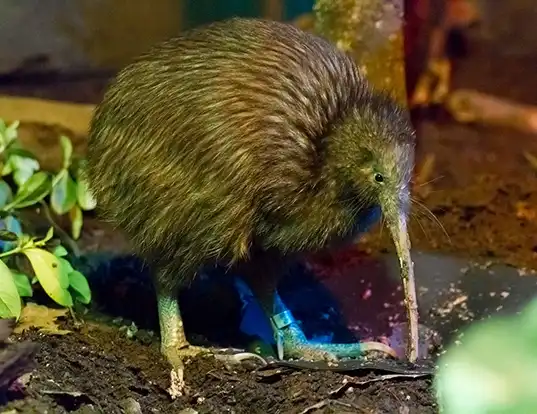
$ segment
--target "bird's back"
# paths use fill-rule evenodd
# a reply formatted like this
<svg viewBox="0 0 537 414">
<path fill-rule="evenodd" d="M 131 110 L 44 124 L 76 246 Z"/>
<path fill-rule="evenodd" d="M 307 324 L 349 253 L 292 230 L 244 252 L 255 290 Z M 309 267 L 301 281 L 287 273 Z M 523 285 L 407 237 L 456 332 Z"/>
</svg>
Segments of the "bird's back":
<svg viewBox="0 0 537 414">
<path fill-rule="evenodd" d="M 356 101 L 362 92 L 363 81 L 351 59 L 339 52 L 326 41 L 285 24 L 251 19 L 233 19 L 190 31 L 157 46 L 119 73 L 96 112 L 91 125 L 88 155 L 88 174 L 101 211 L 130 235 L 141 250 L 172 250 L 179 239 L 211 255 L 222 255 L 222 245 L 207 238 L 219 238 L 229 245 L 251 233 L 261 205 L 282 209 L 311 181 L 322 158 L 322 138 Z M 164 234 L 175 235 L 165 241 Z"/>
</svg>

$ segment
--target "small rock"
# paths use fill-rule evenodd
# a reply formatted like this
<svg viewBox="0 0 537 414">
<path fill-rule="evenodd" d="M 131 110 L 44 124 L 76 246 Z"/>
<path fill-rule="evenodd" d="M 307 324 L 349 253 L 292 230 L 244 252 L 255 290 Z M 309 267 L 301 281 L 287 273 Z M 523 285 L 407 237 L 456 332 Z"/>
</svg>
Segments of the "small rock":
<svg viewBox="0 0 537 414">
<path fill-rule="evenodd" d="M 142 414 L 141 406 L 138 401 L 131 397 L 124 399 L 121 404 L 124 414 Z"/>
<path fill-rule="evenodd" d="M 136 339 L 138 339 L 142 344 L 146 345 L 150 345 L 154 340 L 154 333 L 151 331 L 140 329 L 135 334 Z"/>
<path fill-rule="evenodd" d="M 90 404 L 89 405 L 85 405 L 72 413 L 76 414 L 101 414 L 102 411 Z"/>
</svg>

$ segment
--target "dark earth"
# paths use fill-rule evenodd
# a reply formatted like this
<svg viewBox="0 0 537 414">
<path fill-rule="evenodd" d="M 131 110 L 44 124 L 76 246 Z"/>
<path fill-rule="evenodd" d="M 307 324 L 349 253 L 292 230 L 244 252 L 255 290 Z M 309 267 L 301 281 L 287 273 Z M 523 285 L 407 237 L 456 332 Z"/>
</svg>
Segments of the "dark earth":
<svg viewBox="0 0 537 414">
<path fill-rule="evenodd" d="M 76 328 L 70 319 L 62 319 L 62 327 L 73 330 L 70 334 L 59 336 L 31 332 L 21 335 L 40 344 L 36 368 L 26 389 L 9 394 L 11 401 L 0 412 L 9 413 L 240 413 L 437 413 L 430 379 L 399 378 L 367 382 L 380 377 L 378 373 L 359 372 L 352 375 L 327 371 L 289 370 L 256 371 L 245 367 L 228 367 L 211 358 L 198 358 L 187 366 L 186 379 L 192 390 L 190 395 L 171 402 L 166 393 L 168 369 L 159 352 L 156 334 L 156 311 L 151 289 L 131 288 L 140 270 L 126 258 L 108 264 L 102 257 L 92 280 L 95 291 L 96 305 L 106 316 L 95 310 L 81 317 L 85 323 Z M 537 173 L 522 155 L 526 151 L 537 154 L 536 136 L 513 131 L 457 124 L 441 113 L 419 122 L 420 142 L 417 170 L 428 155 L 434 154 L 435 161 L 428 185 L 419 187 L 416 196 L 441 222 L 449 239 L 438 224 L 417 211 L 411 227 L 413 246 L 416 250 L 448 253 L 474 260 L 495 261 L 522 268 L 537 269 L 537 189 Z M 501 54 L 497 44 L 471 43 L 468 55 L 456 62 L 454 87 L 472 88 L 529 104 L 537 104 L 537 78 L 534 74 L 537 63 L 537 56 L 510 56 Z M 30 83 L 5 82 L 0 87 L 0 92 L 82 102 L 98 102 L 107 79 L 79 79 L 67 81 L 60 79 Z M 198 341 L 211 340 L 224 347 L 238 321 L 236 300 L 229 299 L 225 288 L 213 292 L 214 303 L 219 303 L 216 314 L 194 318 L 195 310 L 186 315 L 187 328 Z M 115 254 L 128 251 L 121 237 L 90 217 L 80 244 L 84 252 L 107 252 Z M 373 256 L 392 248 L 387 232 L 374 229 L 359 247 L 363 254 Z M 342 255 L 342 261 L 328 265 L 325 257 L 312 268 L 326 277 L 327 265 L 335 277 L 350 255 Z M 140 329 L 131 339 L 127 338 L 126 328 L 133 320 Z M 204 330 L 195 326 L 196 319 L 205 327 L 204 335 L 193 335 Z M 228 321 L 229 328 L 222 328 L 221 320 Z M 211 330 L 222 333 L 209 338 Z M 195 304 L 186 303 L 186 308 L 195 309 Z M 52 130 L 51 140 L 57 139 Z M 112 320 L 120 315 L 127 318 Z"/>
</svg>

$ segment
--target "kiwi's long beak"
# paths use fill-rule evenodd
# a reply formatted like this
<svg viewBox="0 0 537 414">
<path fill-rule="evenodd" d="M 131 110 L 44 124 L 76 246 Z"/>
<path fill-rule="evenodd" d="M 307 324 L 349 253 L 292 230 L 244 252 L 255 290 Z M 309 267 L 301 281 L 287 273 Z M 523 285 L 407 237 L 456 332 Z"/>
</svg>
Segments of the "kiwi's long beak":
<svg viewBox="0 0 537 414">
<path fill-rule="evenodd" d="M 418 314 L 417 299 L 413 265 L 410 253 L 410 249 L 411 245 L 408 232 L 406 215 L 396 208 L 390 209 L 389 207 L 384 213 L 388 227 L 391 233 L 396 249 L 399 261 L 406 309 L 407 310 L 408 326 L 407 353 L 407 357 L 410 362 L 415 362 L 418 357 L 419 342 L 418 325 Z"/>
</svg>

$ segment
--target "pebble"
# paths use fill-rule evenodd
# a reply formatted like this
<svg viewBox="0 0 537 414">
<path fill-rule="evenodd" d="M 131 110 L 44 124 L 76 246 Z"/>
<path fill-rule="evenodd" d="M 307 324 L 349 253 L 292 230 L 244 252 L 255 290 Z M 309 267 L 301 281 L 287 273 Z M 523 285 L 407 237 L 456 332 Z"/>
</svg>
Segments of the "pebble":
<svg viewBox="0 0 537 414">
<path fill-rule="evenodd" d="M 124 399 L 121 404 L 124 414 L 142 414 L 140 403 L 130 396 L 129 398 Z"/>
</svg>

